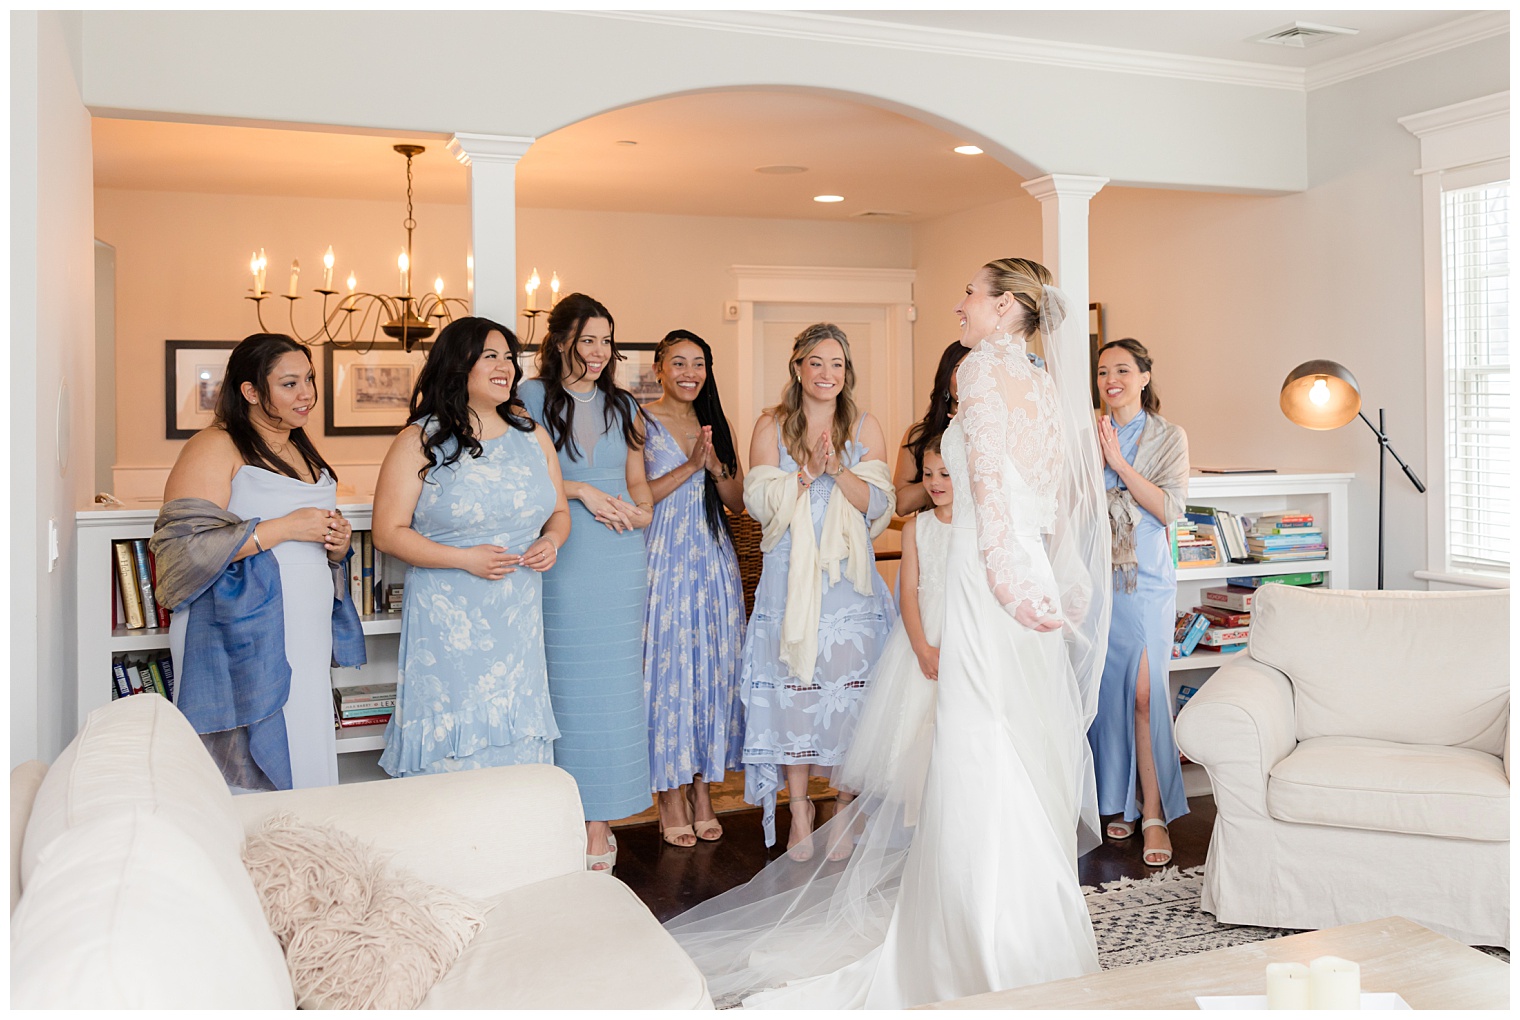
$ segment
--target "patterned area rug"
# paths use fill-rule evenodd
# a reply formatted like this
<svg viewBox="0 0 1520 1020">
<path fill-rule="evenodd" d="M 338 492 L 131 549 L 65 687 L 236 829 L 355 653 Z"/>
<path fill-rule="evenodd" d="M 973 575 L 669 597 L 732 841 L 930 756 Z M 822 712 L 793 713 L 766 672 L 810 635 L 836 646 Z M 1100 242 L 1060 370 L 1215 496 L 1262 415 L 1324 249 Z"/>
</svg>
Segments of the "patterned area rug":
<svg viewBox="0 0 1520 1020">
<path fill-rule="evenodd" d="M 1098 946 L 1100 967 L 1107 970 L 1297 934 L 1296 930 L 1221 924 L 1199 907 L 1203 870 L 1202 866 L 1180 871 L 1174 867 L 1144 879 L 1123 879 L 1097 887 L 1086 887 L 1084 891 Z M 1482 951 L 1508 962 L 1510 953 L 1498 947 L 1479 947 Z"/>
</svg>

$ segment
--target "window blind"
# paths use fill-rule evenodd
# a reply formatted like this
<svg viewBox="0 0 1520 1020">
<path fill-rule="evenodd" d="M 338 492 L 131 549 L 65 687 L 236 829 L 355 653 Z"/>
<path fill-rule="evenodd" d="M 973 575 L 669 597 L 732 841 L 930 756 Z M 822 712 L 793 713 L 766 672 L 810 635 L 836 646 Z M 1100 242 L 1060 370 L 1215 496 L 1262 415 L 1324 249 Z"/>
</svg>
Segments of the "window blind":
<svg viewBox="0 0 1520 1020">
<path fill-rule="evenodd" d="M 1508 342 L 1508 181 L 1445 191 L 1442 198 L 1443 266 L 1447 556 L 1450 569 L 1508 573 L 1510 560 L 1510 360 Z"/>
</svg>

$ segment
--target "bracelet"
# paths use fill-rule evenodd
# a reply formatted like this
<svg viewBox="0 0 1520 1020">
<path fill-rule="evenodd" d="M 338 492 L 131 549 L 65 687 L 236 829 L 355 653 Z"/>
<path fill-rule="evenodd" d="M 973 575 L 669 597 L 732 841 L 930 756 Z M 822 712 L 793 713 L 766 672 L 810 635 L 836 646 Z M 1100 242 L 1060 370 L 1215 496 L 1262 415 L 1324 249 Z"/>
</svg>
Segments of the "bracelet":
<svg viewBox="0 0 1520 1020">
<path fill-rule="evenodd" d="M 815 479 L 809 475 L 805 467 L 796 472 L 799 483 L 806 487 L 810 486 Z"/>
<path fill-rule="evenodd" d="M 642 509 L 652 513 L 652 502 L 637 502 L 635 504 L 636 508 Z"/>
<path fill-rule="evenodd" d="M 252 532 L 251 537 L 257 549 L 260 553 L 267 551 L 263 545 L 257 533 L 257 527 L 255 527 Z"/>
</svg>

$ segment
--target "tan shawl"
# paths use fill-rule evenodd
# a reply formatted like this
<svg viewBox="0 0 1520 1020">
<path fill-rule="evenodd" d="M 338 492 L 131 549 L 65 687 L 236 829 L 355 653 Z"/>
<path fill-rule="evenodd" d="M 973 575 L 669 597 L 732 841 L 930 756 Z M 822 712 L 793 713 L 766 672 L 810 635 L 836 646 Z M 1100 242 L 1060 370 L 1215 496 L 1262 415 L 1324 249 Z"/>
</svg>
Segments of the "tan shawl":
<svg viewBox="0 0 1520 1020">
<path fill-rule="evenodd" d="M 863 595 L 872 594 L 875 569 L 871 541 L 889 526 L 895 504 L 895 492 L 888 466 L 882 461 L 864 460 L 849 470 L 888 497 L 886 511 L 868 526 L 863 514 L 852 505 L 836 485 L 830 496 L 822 524 L 822 535 L 815 538 L 807 492 L 799 487 L 796 473 L 769 465 L 756 465 L 745 475 L 744 500 L 748 512 L 762 527 L 761 550 L 766 553 L 774 549 L 786 533 L 791 534 L 786 601 L 779 655 L 793 675 L 811 685 L 817 653 L 824 570 L 828 573 L 830 587 L 844 577 Z"/>
<path fill-rule="evenodd" d="M 1170 529 L 1186 503 L 1189 472 L 1187 440 L 1184 430 L 1154 413 L 1149 413 L 1138 442 L 1133 466 L 1140 475 L 1162 490 L 1164 498 L 1163 524 Z M 1112 557 L 1113 569 L 1120 574 L 1123 592 L 1134 592 L 1137 581 L 1137 559 L 1134 543 L 1134 530 L 1144 512 L 1127 488 L 1118 487 L 1107 490 L 1108 506 L 1113 535 Z"/>
</svg>

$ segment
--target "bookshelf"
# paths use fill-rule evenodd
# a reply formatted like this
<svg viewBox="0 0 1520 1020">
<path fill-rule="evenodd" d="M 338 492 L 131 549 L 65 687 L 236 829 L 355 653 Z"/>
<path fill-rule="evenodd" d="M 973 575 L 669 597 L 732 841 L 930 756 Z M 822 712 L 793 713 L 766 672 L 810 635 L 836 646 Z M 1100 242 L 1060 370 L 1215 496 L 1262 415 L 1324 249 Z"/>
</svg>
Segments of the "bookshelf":
<svg viewBox="0 0 1520 1020">
<path fill-rule="evenodd" d="M 77 655 L 77 725 L 82 725 L 90 712 L 110 702 L 112 659 L 121 653 L 167 652 L 170 640 L 167 628 L 132 629 L 112 626 L 112 603 L 115 584 L 113 541 L 150 538 L 158 512 L 157 502 L 122 509 L 89 508 L 75 513 L 79 574 L 76 587 Z M 382 612 L 361 616 L 368 662 L 362 669 L 332 669 L 333 687 L 369 682 L 396 675 L 401 614 Z M 336 740 L 340 779 L 344 782 L 383 777 L 376 764 L 384 743 L 384 725 L 337 731 Z M 371 528 L 371 508 L 368 504 L 339 504 L 356 533 Z M 385 582 L 400 582 L 403 565 L 391 559 L 385 570 Z M 349 755 L 363 756 L 367 761 L 345 761 Z"/>
<path fill-rule="evenodd" d="M 1325 559 L 1269 563 L 1223 563 L 1215 566 L 1177 569 L 1177 611 L 1189 610 L 1199 603 L 1201 589 L 1227 583 L 1230 577 L 1277 575 L 1313 570 L 1325 572 L 1325 587 L 1346 587 L 1350 584 L 1348 496 L 1352 473 L 1287 473 L 1231 475 L 1206 475 L 1195 471 L 1189 479 L 1187 503 L 1210 506 L 1248 516 L 1300 510 L 1313 514 L 1324 535 L 1329 555 Z M 1199 687 L 1212 672 L 1233 656 L 1199 650 L 1187 657 L 1168 661 L 1169 706 L 1175 715 L 1177 694 L 1182 686 Z M 1209 794 L 1208 779 L 1201 766 L 1190 763 L 1184 765 L 1184 783 L 1189 797 Z"/>
</svg>

